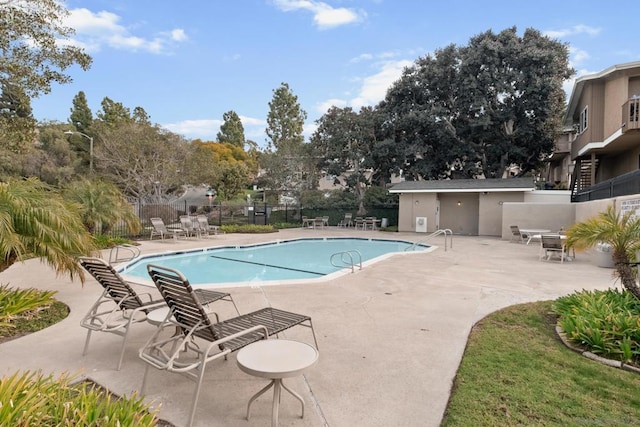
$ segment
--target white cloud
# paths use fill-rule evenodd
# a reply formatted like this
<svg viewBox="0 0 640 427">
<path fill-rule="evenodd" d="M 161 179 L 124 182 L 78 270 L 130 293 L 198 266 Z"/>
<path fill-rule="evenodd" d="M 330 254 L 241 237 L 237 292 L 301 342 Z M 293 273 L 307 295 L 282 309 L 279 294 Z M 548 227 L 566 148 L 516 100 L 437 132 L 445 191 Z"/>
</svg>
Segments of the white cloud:
<svg viewBox="0 0 640 427">
<path fill-rule="evenodd" d="M 342 99 L 332 98 L 324 101 L 316 105 L 316 109 L 319 113 L 323 114 L 325 113 L 333 106 L 340 108 L 347 106 L 348 102 L 348 101 Z"/>
<path fill-rule="evenodd" d="M 206 140 L 211 140 L 215 138 L 220 126 L 223 122 L 222 120 L 210 119 L 203 119 L 199 120 L 186 120 L 175 123 L 166 123 L 161 126 L 173 132 L 184 136 L 188 138 L 198 138 Z"/>
<path fill-rule="evenodd" d="M 549 30 L 544 32 L 544 36 L 545 35 L 552 38 L 561 38 L 574 35 L 585 34 L 592 36 L 596 36 L 601 32 L 601 28 L 592 27 L 586 25 L 580 24 L 572 27 L 558 30 Z"/>
<path fill-rule="evenodd" d="M 89 52 L 98 51 L 104 46 L 119 49 L 133 51 L 145 51 L 158 54 L 168 52 L 175 42 L 185 42 L 188 38 L 183 29 L 173 29 L 148 38 L 132 34 L 127 28 L 120 23 L 121 17 L 108 11 L 93 12 L 85 8 L 72 9 L 65 22 L 66 25 L 76 30 L 76 34 L 70 44 L 82 47 Z"/>
<path fill-rule="evenodd" d="M 193 120 L 184 120 L 179 122 L 162 124 L 162 127 L 176 133 L 192 139 L 198 138 L 199 139 L 215 141 L 221 125 L 223 124 L 223 120 L 215 119 L 197 119 Z M 265 135 L 264 131 L 266 127 L 266 120 L 254 118 L 246 116 L 239 116 L 243 125 L 246 139 L 254 140 L 259 143 L 263 142 Z"/>
<path fill-rule="evenodd" d="M 314 123 L 306 123 L 303 127 L 303 134 L 306 140 L 309 140 L 310 138 L 317 129 L 318 125 Z"/>
<path fill-rule="evenodd" d="M 326 29 L 348 24 L 360 22 L 366 18 L 366 12 L 347 8 L 335 8 L 328 4 L 323 2 L 310 0 L 273 0 L 274 4 L 281 10 L 285 12 L 300 10 L 306 10 L 313 13 L 313 19 L 315 24 L 321 29 Z"/>
<path fill-rule="evenodd" d="M 353 58 L 349 61 L 353 63 L 358 63 L 358 62 L 371 60 L 375 57 L 372 54 L 368 53 L 363 53 L 354 58 Z"/>
<path fill-rule="evenodd" d="M 589 53 L 581 49 L 574 47 L 569 47 L 570 62 L 572 67 L 579 66 L 590 58 Z"/>
<path fill-rule="evenodd" d="M 348 103 L 356 110 L 364 106 L 375 105 L 384 98 L 389 87 L 397 80 L 401 77 L 403 70 L 407 67 L 412 65 L 414 61 L 404 60 L 390 61 L 382 63 L 380 71 L 363 79 L 362 84 L 357 96 Z"/>
<path fill-rule="evenodd" d="M 240 115 L 241 116 L 239 116 L 243 125 L 243 127 L 250 126 L 259 126 L 266 127 L 267 123 L 266 120 L 249 117 Z"/>
<path fill-rule="evenodd" d="M 184 30 L 182 29 L 175 29 L 170 32 L 172 40 L 179 41 L 186 41 L 188 38 Z"/>
</svg>

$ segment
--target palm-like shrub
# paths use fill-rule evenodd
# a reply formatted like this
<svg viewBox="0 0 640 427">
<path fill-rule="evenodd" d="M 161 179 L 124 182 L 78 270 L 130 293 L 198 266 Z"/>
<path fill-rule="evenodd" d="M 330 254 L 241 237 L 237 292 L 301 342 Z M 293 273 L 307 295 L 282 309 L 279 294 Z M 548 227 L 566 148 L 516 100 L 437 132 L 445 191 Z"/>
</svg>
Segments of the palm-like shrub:
<svg viewBox="0 0 640 427">
<path fill-rule="evenodd" d="M 57 292 L 53 291 L 41 291 L 33 288 L 27 289 L 13 289 L 6 285 L 0 285 L 0 327 L 11 325 L 10 321 L 14 318 L 24 313 L 42 309 L 52 304 L 55 300 L 52 296 Z"/>
<path fill-rule="evenodd" d="M 72 382 L 73 378 L 64 373 L 55 379 L 53 375 L 45 376 L 40 372 L 25 371 L 0 378 L 0 426 L 72 426 L 105 427 L 135 426 L 139 427 L 154 426 L 158 423 L 155 415 L 144 402 L 142 398 L 134 394 L 132 396 L 114 397 L 105 390 L 94 385 Z"/>
<path fill-rule="evenodd" d="M 594 247 L 599 243 L 606 243 L 612 246 L 612 257 L 616 272 L 624 288 L 633 294 L 636 298 L 640 299 L 640 287 L 636 280 L 636 276 L 630 263 L 636 259 L 635 253 L 640 249 L 640 216 L 636 216 L 631 212 L 622 215 L 616 212 L 613 206 L 609 206 L 606 211 L 601 213 L 594 217 L 572 226 L 567 232 L 567 244 L 578 250 Z"/>
<path fill-rule="evenodd" d="M 29 256 L 41 257 L 43 261 L 53 267 L 57 273 L 69 273 L 72 278 L 76 275 L 83 278 L 81 269 L 74 259 L 78 256 L 90 254 L 95 248 L 93 239 L 82 223 L 79 205 L 64 200 L 56 190 L 36 179 L 31 178 L 24 180 L 11 180 L 7 182 L 0 182 L 0 271 L 4 270 L 16 261 Z"/>
<path fill-rule="evenodd" d="M 107 231 L 116 224 L 124 223 L 131 234 L 136 234 L 141 230 L 141 223 L 124 196 L 114 184 L 104 181 L 83 179 L 74 182 L 66 187 L 63 194 L 66 199 L 81 206 L 81 217 L 86 228 L 93 233 L 101 233 Z"/>
</svg>

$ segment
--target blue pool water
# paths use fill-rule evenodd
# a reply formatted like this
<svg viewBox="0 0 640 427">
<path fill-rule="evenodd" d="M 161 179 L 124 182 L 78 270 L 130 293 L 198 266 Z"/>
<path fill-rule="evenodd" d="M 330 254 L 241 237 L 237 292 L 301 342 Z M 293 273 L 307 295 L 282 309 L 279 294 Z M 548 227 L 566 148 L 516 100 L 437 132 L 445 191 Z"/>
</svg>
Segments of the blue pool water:
<svg viewBox="0 0 640 427">
<path fill-rule="evenodd" d="M 340 272 L 351 271 L 350 263 L 351 259 L 358 265 L 359 257 L 355 250 L 361 255 L 363 264 L 369 263 L 395 253 L 424 252 L 429 246 L 416 244 L 407 241 L 357 238 L 323 238 L 311 239 L 307 238 L 247 246 L 228 246 L 207 248 L 170 254 L 160 254 L 141 257 L 118 270 L 128 280 L 140 283 L 148 283 L 149 277 L 146 268 L 146 264 L 156 264 L 179 270 L 187 277 L 192 285 L 217 284 L 255 284 L 272 281 L 279 283 L 283 281 L 316 279 Z M 331 261 L 332 255 L 349 250 L 349 254 L 333 256 L 335 266 Z"/>
</svg>

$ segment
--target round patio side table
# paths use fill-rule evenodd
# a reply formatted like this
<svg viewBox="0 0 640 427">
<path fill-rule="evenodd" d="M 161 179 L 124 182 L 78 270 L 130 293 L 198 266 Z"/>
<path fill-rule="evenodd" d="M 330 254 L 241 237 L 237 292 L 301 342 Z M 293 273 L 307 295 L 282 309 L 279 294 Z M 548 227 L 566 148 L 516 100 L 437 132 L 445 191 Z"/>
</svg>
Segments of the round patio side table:
<svg viewBox="0 0 640 427">
<path fill-rule="evenodd" d="M 247 420 L 249 420 L 251 404 L 260 396 L 272 387 L 274 388 L 272 408 L 272 427 L 277 426 L 281 389 L 283 388 L 298 400 L 302 406 L 302 419 L 304 415 L 304 401 L 301 396 L 289 388 L 283 383 L 283 379 L 298 376 L 317 362 L 319 355 L 318 351 L 312 346 L 302 342 L 280 339 L 268 339 L 253 343 L 241 349 L 237 355 L 237 364 L 242 371 L 250 375 L 263 378 L 271 379 L 270 383 L 251 397 L 247 406 Z"/>
</svg>

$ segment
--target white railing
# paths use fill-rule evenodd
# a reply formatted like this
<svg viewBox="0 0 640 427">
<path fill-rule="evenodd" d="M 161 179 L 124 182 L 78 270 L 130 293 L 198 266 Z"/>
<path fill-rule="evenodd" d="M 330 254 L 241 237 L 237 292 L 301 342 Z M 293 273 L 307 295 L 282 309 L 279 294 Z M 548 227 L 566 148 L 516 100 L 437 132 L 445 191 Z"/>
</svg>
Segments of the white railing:
<svg viewBox="0 0 640 427">
<path fill-rule="evenodd" d="M 361 253 L 357 250 L 350 250 L 346 251 L 343 251 L 332 254 L 330 258 L 330 262 L 333 266 L 341 268 L 344 267 L 350 267 L 353 274 L 356 263 L 355 265 L 354 261 L 354 255 L 357 255 L 357 265 L 361 271 L 362 267 L 362 258 Z M 339 254 L 340 258 L 339 262 L 342 264 L 336 264 L 335 259 Z"/>
<path fill-rule="evenodd" d="M 418 245 L 423 243 L 427 240 L 433 237 L 440 235 L 445 235 L 445 244 L 444 246 L 446 252 L 447 248 L 447 236 L 449 236 L 449 247 L 452 248 L 452 244 L 453 240 L 452 241 L 453 234 L 451 229 L 439 229 L 426 236 L 419 241 L 413 243 L 412 245 L 405 249 L 405 251 L 412 250 Z"/>
<path fill-rule="evenodd" d="M 122 244 L 111 248 L 109 255 L 109 264 L 115 264 L 129 261 L 140 256 L 141 252 L 139 248 L 135 246 L 128 244 Z M 124 251 L 124 254 L 120 253 Z"/>
</svg>

